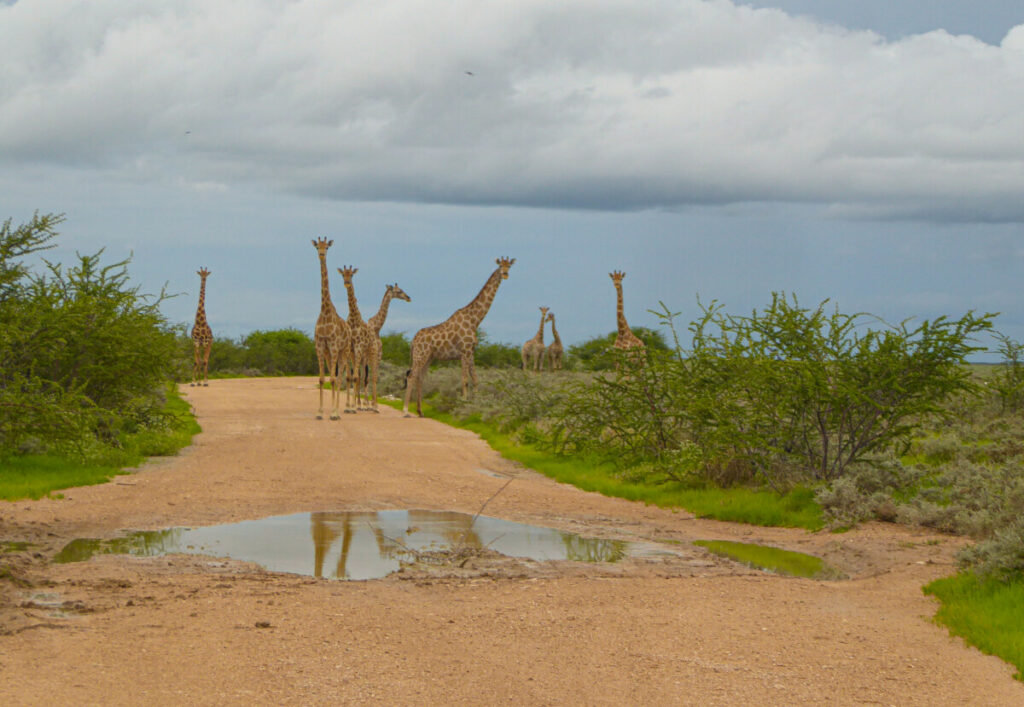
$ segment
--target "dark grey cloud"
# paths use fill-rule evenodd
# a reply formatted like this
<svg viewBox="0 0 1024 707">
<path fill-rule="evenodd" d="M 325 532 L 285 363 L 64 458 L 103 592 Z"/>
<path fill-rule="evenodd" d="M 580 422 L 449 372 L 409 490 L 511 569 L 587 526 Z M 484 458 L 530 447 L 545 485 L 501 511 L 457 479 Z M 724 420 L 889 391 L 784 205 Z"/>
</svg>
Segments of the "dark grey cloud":
<svg viewBox="0 0 1024 707">
<path fill-rule="evenodd" d="M 268 190 L 342 200 L 374 200 L 620 210 L 768 201 L 821 204 L 847 214 L 945 221 L 1024 221 L 1024 118 L 1024 24 L 1008 32 L 998 45 L 940 30 L 895 39 L 726 1 L 666 0 L 653 3 L 520 0 L 489 3 L 329 2 L 254 2 L 231 6 L 186 0 L 156 5 L 119 0 L 71 3 L 41 0 L 0 7 L 0 41 L 9 60 L 0 65 L 0 164 L 9 169 L 32 163 L 68 166 L 133 182 L 174 183 L 206 190 L 245 184 Z"/>
</svg>

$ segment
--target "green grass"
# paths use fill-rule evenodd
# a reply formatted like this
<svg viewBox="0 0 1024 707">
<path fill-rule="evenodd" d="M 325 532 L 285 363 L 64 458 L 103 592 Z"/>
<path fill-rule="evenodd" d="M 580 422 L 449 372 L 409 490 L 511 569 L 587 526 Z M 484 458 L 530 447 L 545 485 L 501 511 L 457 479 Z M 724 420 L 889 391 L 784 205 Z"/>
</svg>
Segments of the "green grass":
<svg viewBox="0 0 1024 707">
<path fill-rule="evenodd" d="M 997 579 L 980 579 L 974 574 L 963 573 L 934 581 L 924 587 L 924 592 L 940 599 L 941 605 L 935 617 L 936 622 L 946 626 L 952 635 L 960 636 L 983 652 L 1003 659 L 1016 667 L 1015 679 L 1024 680 L 1024 577 L 1008 582 Z"/>
<path fill-rule="evenodd" d="M 820 558 L 810 555 L 761 545 L 717 540 L 697 540 L 694 544 L 705 548 L 714 554 L 732 559 L 752 567 L 790 576 L 818 579 L 839 579 L 843 577 L 842 573 L 827 564 Z"/>
<path fill-rule="evenodd" d="M 172 455 L 190 443 L 192 435 L 200 431 L 187 403 L 171 387 L 163 413 L 171 416 L 173 422 L 166 430 L 144 430 L 124 436 L 121 449 L 111 449 L 98 458 L 86 463 L 48 455 L 31 455 L 12 457 L 0 462 L 0 500 L 37 499 L 48 496 L 62 497 L 54 492 L 63 489 L 105 483 L 115 476 L 128 473 L 130 467 L 139 466 L 147 457 Z"/>
<path fill-rule="evenodd" d="M 619 478 L 610 465 L 590 460 L 552 454 L 529 444 L 518 444 L 494 425 L 483 421 L 475 416 L 462 420 L 424 405 L 424 415 L 449 425 L 475 432 L 505 458 L 519 462 L 556 480 L 585 490 L 668 508 L 682 508 L 700 517 L 765 526 L 797 527 L 815 531 L 823 527 L 821 508 L 813 501 L 813 493 L 808 489 L 797 489 L 783 497 L 774 492 L 744 488 L 699 487 L 677 482 L 671 482 L 654 485 L 630 482 Z M 402 402 L 381 400 L 400 410 Z"/>
</svg>

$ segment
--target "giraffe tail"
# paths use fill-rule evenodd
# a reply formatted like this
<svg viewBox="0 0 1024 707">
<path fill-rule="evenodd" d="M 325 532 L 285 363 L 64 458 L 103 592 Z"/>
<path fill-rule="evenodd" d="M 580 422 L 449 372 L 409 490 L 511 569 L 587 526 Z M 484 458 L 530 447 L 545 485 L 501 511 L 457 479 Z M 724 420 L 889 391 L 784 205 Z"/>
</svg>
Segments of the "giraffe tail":
<svg viewBox="0 0 1024 707">
<path fill-rule="evenodd" d="M 404 379 L 403 389 L 407 388 L 409 384 L 409 377 L 412 371 L 412 369 L 408 369 L 405 374 Z"/>
</svg>

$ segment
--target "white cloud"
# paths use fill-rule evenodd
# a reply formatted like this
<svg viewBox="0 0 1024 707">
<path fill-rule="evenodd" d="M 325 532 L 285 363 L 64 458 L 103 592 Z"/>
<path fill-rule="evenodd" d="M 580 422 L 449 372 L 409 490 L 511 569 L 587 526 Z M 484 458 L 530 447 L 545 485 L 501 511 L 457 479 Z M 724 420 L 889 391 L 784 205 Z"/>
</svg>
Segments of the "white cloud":
<svg viewBox="0 0 1024 707">
<path fill-rule="evenodd" d="M 0 7 L 0 165 L 39 162 L 106 170 L 124 179 L 203 185 L 256 183 L 265 188 L 337 198 L 568 206 L 613 209 L 773 200 L 829 204 L 840 213 L 960 220 L 1024 220 L 1024 25 L 1014 28 L 999 46 L 938 31 L 894 41 L 720 0 L 666 0 L 641 4 L 624 0 L 389 1 L 203 2 L 140 3 L 128 0 L 38 0 Z"/>
</svg>

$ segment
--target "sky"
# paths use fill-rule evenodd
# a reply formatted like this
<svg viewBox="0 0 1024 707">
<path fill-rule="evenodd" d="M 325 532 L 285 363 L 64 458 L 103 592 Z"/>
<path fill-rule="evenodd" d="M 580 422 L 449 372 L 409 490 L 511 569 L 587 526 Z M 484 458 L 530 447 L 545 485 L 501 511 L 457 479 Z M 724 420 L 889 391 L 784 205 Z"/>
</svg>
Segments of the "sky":
<svg viewBox="0 0 1024 707">
<path fill-rule="evenodd" d="M 356 265 L 355 287 L 364 319 L 376 312 L 387 283 L 397 282 L 413 301 L 393 303 L 384 330 L 413 334 L 471 301 L 503 255 L 517 259 L 482 325 L 490 340 L 521 344 L 537 333 L 541 305 L 552 308 L 563 343 L 570 345 L 615 330 L 615 292 L 608 272 L 624 270 L 625 312 L 630 325 L 657 328 L 662 304 L 688 323 L 712 299 L 738 315 L 769 304 L 772 292 L 787 292 L 809 307 L 826 300 L 844 312 L 869 312 L 891 322 L 997 311 L 996 329 L 1024 342 L 1024 5 L 1017 0 L 763 0 L 489 0 L 318 0 L 270 1 L 0 0 L 0 218 L 22 224 L 35 212 L 66 214 L 53 261 L 103 249 L 105 263 L 131 256 L 129 272 L 142 291 L 175 293 L 162 307 L 170 322 L 192 324 L 202 266 L 209 269 L 205 311 L 215 335 L 235 338 L 256 330 L 295 327 L 311 333 L 320 308 L 319 268 L 313 238 L 334 239 L 328 254 L 332 299 L 344 315 L 348 307 L 338 267 Z"/>
</svg>

